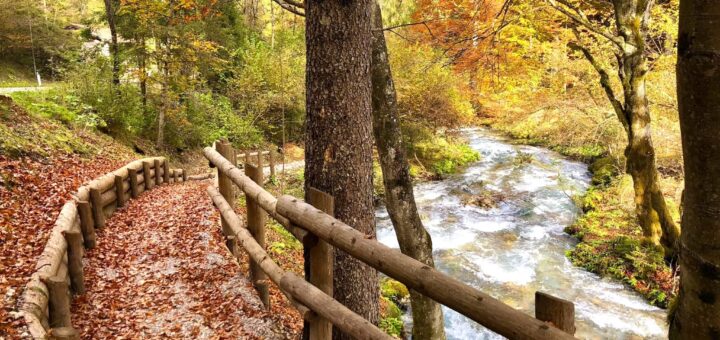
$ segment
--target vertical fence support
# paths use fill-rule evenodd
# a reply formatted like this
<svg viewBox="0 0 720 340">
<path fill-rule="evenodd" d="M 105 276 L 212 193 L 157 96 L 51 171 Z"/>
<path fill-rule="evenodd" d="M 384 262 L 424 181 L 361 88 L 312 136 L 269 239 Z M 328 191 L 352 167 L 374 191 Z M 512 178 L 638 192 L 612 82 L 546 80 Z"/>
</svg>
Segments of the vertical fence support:
<svg viewBox="0 0 720 340">
<path fill-rule="evenodd" d="M 250 149 L 245 149 L 244 152 L 244 163 L 250 163 Z"/>
<path fill-rule="evenodd" d="M 138 197 L 139 195 L 137 179 L 137 170 L 133 168 L 128 168 L 128 173 L 131 197 L 134 199 Z"/>
<path fill-rule="evenodd" d="M 271 178 L 274 179 L 276 175 L 275 170 L 275 154 L 274 156 L 275 150 L 275 146 L 272 146 L 269 151 L 269 155 L 268 156 L 269 160 L 270 174 Z"/>
<path fill-rule="evenodd" d="M 80 232 L 74 230 L 63 232 L 68 246 L 67 248 L 68 264 L 68 271 L 73 291 L 77 294 L 82 294 L 85 292 L 83 267 L 82 263 L 83 251 L 82 236 Z"/>
<path fill-rule="evenodd" d="M 116 175 L 115 176 L 114 181 L 116 193 L 116 203 L 118 208 L 120 208 L 124 206 L 126 200 L 123 180 L 122 176 Z"/>
<path fill-rule="evenodd" d="M 155 185 L 159 185 L 158 186 L 162 184 L 161 168 L 160 161 L 159 159 L 155 159 L 154 162 L 154 170 L 155 172 L 154 177 L 155 181 Z"/>
<path fill-rule="evenodd" d="M 257 151 L 257 166 L 262 172 L 263 168 L 263 161 L 262 152 L 259 148 Z"/>
<path fill-rule="evenodd" d="M 146 161 L 143 161 L 143 176 L 144 180 L 145 190 L 149 190 L 153 188 L 154 186 L 154 182 L 150 172 L 151 171 L 151 167 L 150 162 Z"/>
<path fill-rule="evenodd" d="M 236 237 L 234 236 L 228 236 L 226 239 L 226 245 L 229 250 L 233 256 L 233 257 L 237 257 L 238 256 L 237 245 Z"/>
<path fill-rule="evenodd" d="M 228 176 L 219 171 L 218 172 L 218 184 L 220 193 L 231 206 L 234 206 L 235 200 L 234 184 Z M 235 164 L 233 148 L 231 144 L 225 139 L 219 141 L 215 144 L 216 150 L 226 159 L 232 163 Z M 221 217 L 221 220 L 223 235 L 228 236 L 232 234 L 230 226 L 225 219 Z"/>
<path fill-rule="evenodd" d="M 65 277 L 57 276 L 58 275 L 42 280 L 48 288 L 49 320 L 50 328 L 65 327 L 71 327 L 70 310 L 70 296 L 68 284 Z"/>
<path fill-rule="evenodd" d="M 92 205 L 93 217 L 95 223 L 95 227 L 99 229 L 103 228 L 105 225 L 105 218 L 103 210 L 103 206 L 102 202 L 101 193 L 98 188 L 91 188 L 89 193 Z"/>
<path fill-rule="evenodd" d="M 89 202 L 85 201 L 77 201 L 78 210 L 78 214 L 80 218 L 80 224 L 82 235 L 83 233 L 84 246 L 89 249 L 96 247 L 96 239 L 94 223 L 92 213 Z"/>
<path fill-rule="evenodd" d="M 267 214 L 253 198 L 246 194 L 247 214 L 247 218 L 248 228 L 251 234 L 258 244 L 264 249 L 265 247 L 265 225 L 267 218 Z M 269 294 L 267 280 L 267 276 L 255 261 L 251 261 L 250 266 L 251 280 L 256 289 L 261 300 L 268 310 L 270 308 L 269 299 Z M 246 162 L 244 166 L 246 176 L 247 176 L 260 186 L 263 186 L 263 175 L 262 168 L 254 166 Z"/>
<path fill-rule="evenodd" d="M 182 180 L 183 182 L 187 181 L 187 173 L 185 169 L 180 169 L 180 170 L 182 174 Z"/>
<path fill-rule="evenodd" d="M 163 164 L 163 179 L 166 184 L 170 182 L 170 173 L 169 162 L 167 158 L 165 158 Z"/>
<path fill-rule="evenodd" d="M 572 302 L 549 295 L 538 291 L 535 294 L 535 313 L 536 319 L 543 321 L 550 322 L 557 328 L 574 336 L 575 330 L 575 316 L 574 305 Z"/>
<path fill-rule="evenodd" d="M 81 339 L 78 331 L 71 327 L 61 327 L 59 328 L 53 328 L 51 331 L 52 335 L 51 335 L 50 339 L 55 340 L 79 340 Z"/>
<path fill-rule="evenodd" d="M 315 237 L 311 237 L 304 245 L 305 279 L 329 296 L 333 296 L 333 248 L 326 242 Z M 326 319 L 318 317 L 311 321 L 304 321 L 303 339 L 318 340 L 324 340 L 332 338 L 332 324 Z M 311 187 L 308 192 L 308 203 L 329 215 L 334 216 L 334 199 L 331 195 Z"/>
</svg>

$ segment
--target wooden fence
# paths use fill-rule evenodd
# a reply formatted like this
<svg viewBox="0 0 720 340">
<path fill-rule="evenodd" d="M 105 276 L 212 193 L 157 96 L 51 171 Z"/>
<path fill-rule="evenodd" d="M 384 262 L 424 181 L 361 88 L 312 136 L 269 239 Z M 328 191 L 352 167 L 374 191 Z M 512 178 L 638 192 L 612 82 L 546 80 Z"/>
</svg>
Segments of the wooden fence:
<svg viewBox="0 0 720 340">
<path fill-rule="evenodd" d="M 239 243 L 251 257 L 250 271 L 251 281 L 268 308 L 266 276 L 275 283 L 301 313 L 306 321 L 306 331 L 310 339 L 330 339 L 333 326 L 358 339 L 380 339 L 389 337 L 376 327 L 332 298 L 332 257 L 333 247 L 343 251 L 413 289 L 458 312 L 499 334 L 512 339 L 574 339 L 574 307 L 572 303 L 540 292 L 536 292 L 536 318 L 519 311 L 480 291 L 378 242 L 333 217 L 333 197 L 313 188 L 308 194 L 310 204 L 291 196 L 276 198 L 262 188 L 262 168 L 246 163 L 243 171 L 235 166 L 235 154 L 229 143 L 222 141 L 215 144 L 217 150 L 209 147 L 204 149 L 204 155 L 218 170 L 219 191 L 212 186 L 207 188 L 209 195 L 221 213 L 223 230 L 229 249 L 235 254 Z M 267 215 L 274 218 L 299 240 L 305 247 L 306 281 L 292 273 L 283 271 L 265 252 L 264 226 Z M 246 229 L 228 202 L 235 202 L 235 185 L 245 194 L 248 214 Z"/>
<path fill-rule="evenodd" d="M 96 244 L 95 230 L 105 227 L 105 220 L 111 216 L 117 208 L 124 206 L 129 199 L 136 198 L 143 192 L 163 183 L 183 182 L 188 179 L 184 169 L 170 169 L 167 161 L 161 157 L 136 160 L 114 171 L 95 179 L 78 189 L 72 200 L 65 203 L 57 219 L 44 249 L 39 258 L 34 272 L 22 295 L 20 311 L 26 322 L 31 336 L 35 339 L 79 339 L 79 333 L 71 327 L 70 313 L 71 291 L 76 294 L 81 294 L 85 291 L 82 259 L 85 248 L 93 248 Z"/>
</svg>

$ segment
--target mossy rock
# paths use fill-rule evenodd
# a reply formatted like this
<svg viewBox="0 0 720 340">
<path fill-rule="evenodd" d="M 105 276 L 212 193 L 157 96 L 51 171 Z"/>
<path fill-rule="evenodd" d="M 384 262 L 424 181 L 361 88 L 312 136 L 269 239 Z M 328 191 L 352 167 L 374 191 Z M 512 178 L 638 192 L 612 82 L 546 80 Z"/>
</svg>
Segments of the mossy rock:
<svg viewBox="0 0 720 340">
<path fill-rule="evenodd" d="M 618 175 L 618 170 L 615 161 L 610 157 L 604 157 L 598 159 L 594 162 L 593 162 L 589 168 L 592 173 L 593 173 L 592 182 L 595 185 L 607 185 L 611 183 L 612 179 Z"/>
<path fill-rule="evenodd" d="M 381 282 L 381 295 L 386 298 L 390 299 L 397 302 L 406 298 L 409 296 L 409 292 L 406 286 L 400 282 L 389 278 L 384 278 Z"/>
</svg>

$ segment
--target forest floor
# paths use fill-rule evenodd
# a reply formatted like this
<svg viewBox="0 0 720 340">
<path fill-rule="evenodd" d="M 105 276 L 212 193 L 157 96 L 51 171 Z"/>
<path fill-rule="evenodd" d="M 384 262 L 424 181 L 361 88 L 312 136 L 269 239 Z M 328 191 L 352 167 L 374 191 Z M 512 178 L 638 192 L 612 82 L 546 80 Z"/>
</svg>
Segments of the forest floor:
<svg viewBox="0 0 720 340">
<path fill-rule="evenodd" d="M 200 339 L 241 338 L 283 339 L 296 337 L 301 325 L 284 310 L 290 307 L 278 291 L 274 291 L 271 310 L 265 310 L 247 277 L 247 273 L 226 248 L 219 226 L 219 216 L 204 190 L 213 181 L 191 182 L 159 187 L 146 193 L 115 213 L 105 228 L 98 232 L 98 246 L 86 253 L 85 274 L 87 293 L 75 300 L 72 307 L 74 326 L 87 338 L 154 338 L 163 337 Z"/>
</svg>

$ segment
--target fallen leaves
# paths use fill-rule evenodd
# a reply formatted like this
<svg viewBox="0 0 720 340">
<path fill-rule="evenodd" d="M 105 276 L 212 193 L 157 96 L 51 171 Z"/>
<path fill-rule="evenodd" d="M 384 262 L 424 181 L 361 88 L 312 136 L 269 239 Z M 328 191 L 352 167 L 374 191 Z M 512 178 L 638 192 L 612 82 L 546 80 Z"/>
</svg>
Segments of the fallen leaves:
<svg viewBox="0 0 720 340">
<path fill-rule="evenodd" d="M 270 311 L 265 310 L 247 278 L 247 263 L 238 264 L 226 248 L 221 234 L 217 214 L 203 188 L 210 182 L 204 181 L 156 187 L 117 211 L 108 221 L 107 226 L 98 232 L 98 246 L 87 252 L 85 262 L 86 294 L 73 302 L 73 323 L 85 338 L 168 338 L 216 339 L 237 338 L 278 339 L 299 338 L 303 322 L 276 287 L 272 288 L 273 306 Z"/>
</svg>

